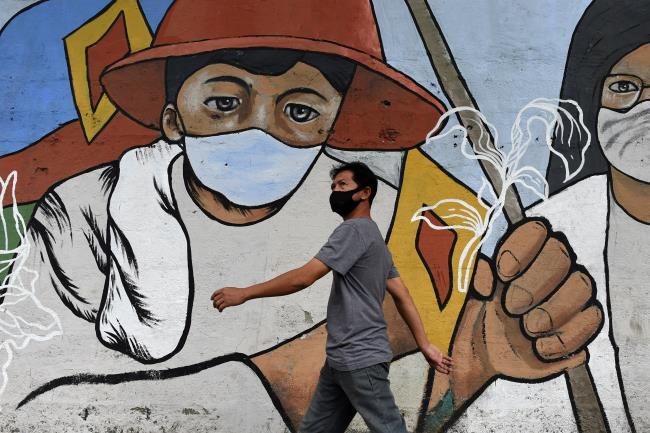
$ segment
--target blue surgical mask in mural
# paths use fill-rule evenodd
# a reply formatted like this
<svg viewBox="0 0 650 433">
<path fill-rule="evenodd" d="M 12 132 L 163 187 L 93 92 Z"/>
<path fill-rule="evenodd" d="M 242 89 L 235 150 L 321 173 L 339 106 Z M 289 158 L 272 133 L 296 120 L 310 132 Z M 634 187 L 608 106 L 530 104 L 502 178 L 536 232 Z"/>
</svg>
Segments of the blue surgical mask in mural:
<svg viewBox="0 0 650 433">
<path fill-rule="evenodd" d="M 625 113 L 606 108 L 601 108 L 598 115 L 598 137 L 603 153 L 608 161 L 618 170 L 627 175 L 643 182 L 650 182 L 650 128 L 650 101 L 643 101 Z"/>
<path fill-rule="evenodd" d="M 321 150 L 321 146 L 307 147 L 291 147 L 258 128 L 233 133 L 199 137 L 189 136 L 184 137 L 185 153 L 195 175 L 204 186 L 222 194 L 230 201 L 239 205 L 252 207 L 274 202 L 286 196 L 296 188 L 307 173 Z"/>
</svg>

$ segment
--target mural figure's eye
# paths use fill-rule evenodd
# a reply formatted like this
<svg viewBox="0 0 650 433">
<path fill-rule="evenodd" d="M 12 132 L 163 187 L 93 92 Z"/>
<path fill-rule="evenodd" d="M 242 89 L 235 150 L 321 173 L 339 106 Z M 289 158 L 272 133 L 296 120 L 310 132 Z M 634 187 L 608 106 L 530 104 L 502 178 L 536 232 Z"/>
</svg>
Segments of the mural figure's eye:
<svg viewBox="0 0 650 433">
<path fill-rule="evenodd" d="M 294 121 L 300 123 L 304 123 L 314 119 L 320 115 L 320 113 L 312 108 L 305 105 L 300 104 L 290 103 L 285 108 L 285 113 Z"/>
<path fill-rule="evenodd" d="M 617 93 L 624 93 L 635 92 L 639 90 L 639 87 L 634 83 L 630 81 L 624 80 L 620 80 L 622 81 L 617 81 L 613 83 L 609 86 L 610 90 Z"/>
<path fill-rule="evenodd" d="M 239 99 L 235 97 L 212 97 L 205 100 L 204 104 L 210 108 L 218 110 L 223 112 L 227 112 L 235 110 L 242 103 Z"/>
</svg>

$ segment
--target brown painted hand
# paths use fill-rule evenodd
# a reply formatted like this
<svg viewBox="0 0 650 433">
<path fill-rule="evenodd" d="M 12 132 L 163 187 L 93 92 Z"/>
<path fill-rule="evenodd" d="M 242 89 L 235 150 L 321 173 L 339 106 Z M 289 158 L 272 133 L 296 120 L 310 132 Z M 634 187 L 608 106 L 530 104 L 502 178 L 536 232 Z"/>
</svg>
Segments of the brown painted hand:
<svg viewBox="0 0 650 433">
<path fill-rule="evenodd" d="M 480 388 L 497 376 L 527 380 L 545 379 L 585 362 L 587 358 L 586 347 L 602 327 L 603 310 L 596 300 L 593 282 L 586 270 L 579 268 L 567 242 L 562 240 L 562 235 L 551 231 L 543 221 L 527 220 L 508 235 L 497 250 L 494 264 L 484 258 L 478 261 L 473 284 L 473 292 L 469 294 L 453 343 L 452 353 L 454 368 L 450 378 L 456 404 L 460 404 L 473 396 Z"/>
</svg>

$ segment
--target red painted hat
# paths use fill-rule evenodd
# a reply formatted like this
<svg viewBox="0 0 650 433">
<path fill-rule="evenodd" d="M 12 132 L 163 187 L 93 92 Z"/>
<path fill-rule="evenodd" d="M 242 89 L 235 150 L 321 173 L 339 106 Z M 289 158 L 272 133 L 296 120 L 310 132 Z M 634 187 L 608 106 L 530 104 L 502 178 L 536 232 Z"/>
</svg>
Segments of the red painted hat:
<svg viewBox="0 0 650 433">
<path fill-rule="evenodd" d="M 388 65 L 385 60 L 371 2 L 366 0 L 176 0 L 170 7 L 160 25 L 151 47 L 128 56 L 107 68 L 100 79 L 111 100 L 128 115 L 148 127 L 158 129 L 162 110 L 165 104 L 165 66 L 167 58 L 208 52 L 230 48 L 283 48 L 338 55 L 353 61 L 358 65 L 354 77 L 342 103 L 333 131 L 327 141 L 330 146 L 343 149 L 399 150 L 413 147 L 424 141 L 427 134 L 436 124 L 444 109 L 443 104 L 415 81 Z"/>
</svg>

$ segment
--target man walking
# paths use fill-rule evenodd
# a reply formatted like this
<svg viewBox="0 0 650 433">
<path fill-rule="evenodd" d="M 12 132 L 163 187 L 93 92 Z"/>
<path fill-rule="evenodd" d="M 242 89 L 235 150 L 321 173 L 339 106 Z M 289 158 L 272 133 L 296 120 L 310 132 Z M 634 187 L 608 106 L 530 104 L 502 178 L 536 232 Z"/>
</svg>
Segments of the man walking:
<svg viewBox="0 0 650 433">
<path fill-rule="evenodd" d="M 393 355 L 389 345 L 382 306 L 386 289 L 392 295 L 398 310 L 411 331 L 423 355 L 438 372 L 448 374 L 452 366 L 452 360 L 428 341 L 420 317 L 406 287 L 400 278 L 379 229 L 371 217 L 371 205 L 377 190 L 377 177 L 364 163 L 352 162 L 334 168 L 331 173 L 332 181 L 331 208 L 344 219 L 314 258 L 304 265 L 265 282 L 244 288 L 228 287 L 215 291 L 211 297 L 214 307 L 220 311 L 256 298 L 287 295 L 306 288 L 333 269 L 334 277 L 327 312 L 327 360 L 321 371 L 319 382 L 300 429 L 301 433 L 343 433 L 357 411 L 373 433 L 406 432 L 406 426 L 395 403 L 388 380 L 389 365 Z"/>
</svg>

